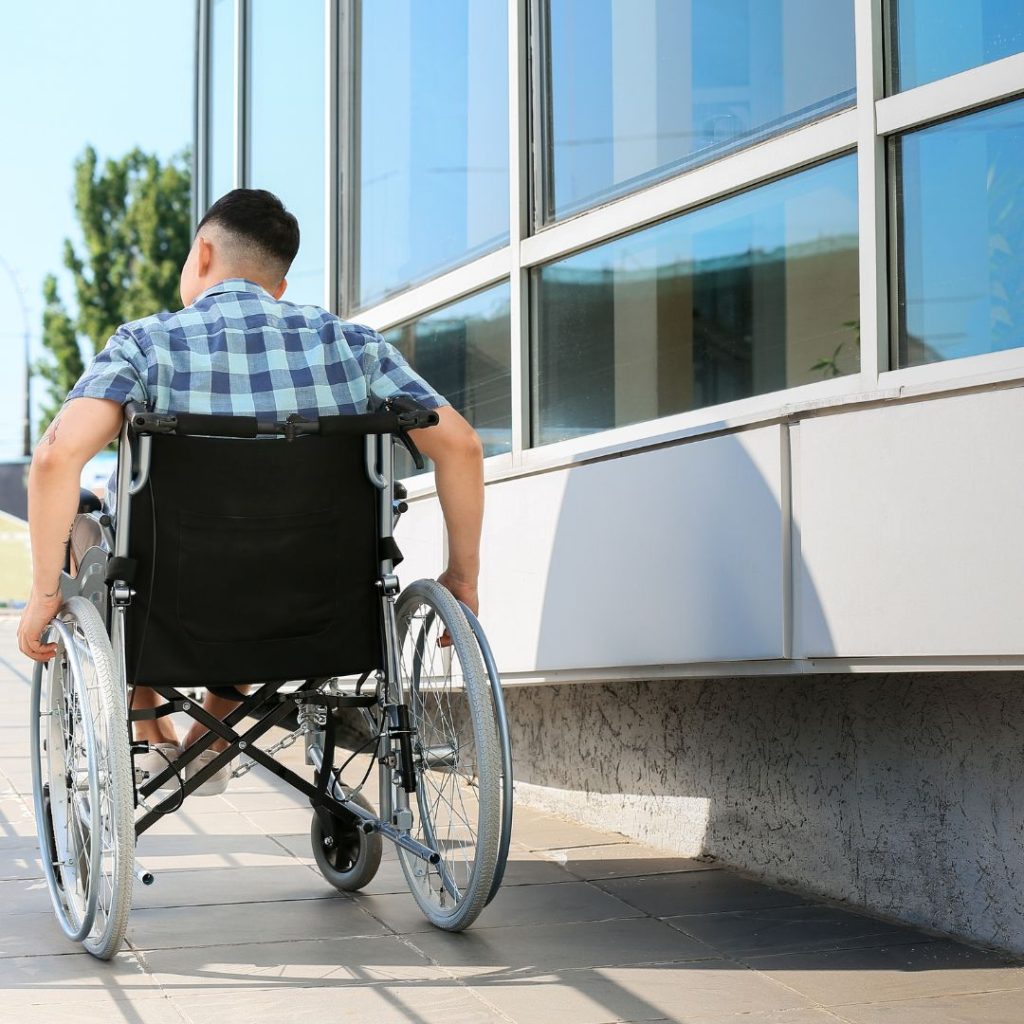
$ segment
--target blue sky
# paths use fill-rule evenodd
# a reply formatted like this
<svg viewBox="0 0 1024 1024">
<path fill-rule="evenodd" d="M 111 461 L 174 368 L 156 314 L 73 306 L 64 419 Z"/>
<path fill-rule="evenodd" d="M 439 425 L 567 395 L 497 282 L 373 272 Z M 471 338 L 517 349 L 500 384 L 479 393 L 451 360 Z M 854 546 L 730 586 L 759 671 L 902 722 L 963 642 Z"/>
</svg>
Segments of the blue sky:
<svg viewBox="0 0 1024 1024">
<path fill-rule="evenodd" d="M 5 100 L 2 110 L 3 146 L 0 162 L 0 258 L 17 271 L 24 284 L 34 358 L 40 355 L 42 280 L 47 272 L 59 272 L 63 238 L 76 236 L 72 200 L 72 162 L 89 143 L 104 157 L 119 157 L 136 145 L 166 158 L 191 143 L 193 92 L 194 0 L 23 0 L 4 6 L 0 51 L 0 93 Z M 7 274 L 0 268 L 0 460 L 20 455 L 24 372 L 22 319 L 17 295 Z M 72 296 L 65 278 L 61 289 L 66 302 Z"/>
</svg>

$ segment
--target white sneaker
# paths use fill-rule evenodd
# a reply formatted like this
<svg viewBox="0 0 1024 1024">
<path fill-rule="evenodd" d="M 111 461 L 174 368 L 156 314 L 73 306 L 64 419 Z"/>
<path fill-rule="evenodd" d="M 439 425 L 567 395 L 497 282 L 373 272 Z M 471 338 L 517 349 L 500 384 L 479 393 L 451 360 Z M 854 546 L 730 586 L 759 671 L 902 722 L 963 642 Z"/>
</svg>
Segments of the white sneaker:
<svg viewBox="0 0 1024 1024">
<path fill-rule="evenodd" d="M 236 759 L 233 759 L 220 768 L 197 788 L 192 793 L 197 796 L 217 795 L 225 791 L 232 776 Z M 222 751 L 208 750 L 202 752 L 185 766 L 184 777 L 186 781 L 198 774 L 201 770 L 209 765 Z"/>
<path fill-rule="evenodd" d="M 141 786 L 154 777 L 158 775 L 168 767 L 168 762 L 172 762 L 180 756 L 182 748 L 175 742 L 151 742 L 147 753 L 137 754 L 134 759 L 134 765 L 136 773 L 136 784 Z M 159 787 L 160 791 L 179 789 L 178 777 L 173 774 Z"/>
</svg>

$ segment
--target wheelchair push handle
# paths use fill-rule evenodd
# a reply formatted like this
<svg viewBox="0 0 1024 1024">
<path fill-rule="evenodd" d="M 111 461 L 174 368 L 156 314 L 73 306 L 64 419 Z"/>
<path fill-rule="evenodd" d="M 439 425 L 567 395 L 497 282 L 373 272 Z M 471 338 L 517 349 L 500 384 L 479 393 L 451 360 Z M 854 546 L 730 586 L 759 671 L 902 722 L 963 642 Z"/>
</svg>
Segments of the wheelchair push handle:
<svg viewBox="0 0 1024 1024">
<path fill-rule="evenodd" d="M 422 458 L 406 431 L 437 425 L 438 414 L 403 396 L 397 396 L 385 401 L 379 410 L 364 414 L 328 416 L 310 419 L 294 414 L 281 421 L 260 419 L 256 417 L 207 414 L 153 412 L 138 403 L 129 403 L 126 412 L 129 427 L 137 435 L 154 435 L 225 437 L 249 439 L 267 435 L 282 435 L 291 440 L 302 434 L 349 435 L 394 434 L 408 447 L 418 466 L 422 464 Z"/>
</svg>

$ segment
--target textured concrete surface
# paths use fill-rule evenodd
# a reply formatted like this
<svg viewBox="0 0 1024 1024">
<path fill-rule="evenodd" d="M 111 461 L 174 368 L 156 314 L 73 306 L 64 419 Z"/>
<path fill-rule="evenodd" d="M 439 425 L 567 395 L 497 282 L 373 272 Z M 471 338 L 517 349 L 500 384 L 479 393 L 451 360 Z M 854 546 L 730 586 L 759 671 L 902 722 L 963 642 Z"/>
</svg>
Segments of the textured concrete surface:
<svg viewBox="0 0 1024 1024">
<path fill-rule="evenodd" d="M 281 1024 L 309 1018 L 396 1024 L 601 1024 L 642 1021 L 687 1024 L 1019 1024 L 1024 1017 L 1024 963 L 814 901 L 801 893 L 762 884 L 709 860 L 688 859 L 623 836 L 524 808 L 519 809 L 506 885 L 470 931 L 455 936 L 426 924 L 407 893 L 394 853 L 387 853 L 377 878 L 359 896 L 341 895 L 326 885 L 311 860 L 308 809 L 275 779 L 252 771 L 219 797 L 195 798 L 140 839 L 138 859 L 157 874 L 152 888 L 137 886 L 127 945 L 113 963 L 99 963 L 63 937 L 53 918 L 37 855 L 28 783 L 27 672 L 12 648 L 13 621 L 0 621 L 0 1020 L 39 1024 L 226 1024 Z M 302 762 L 298 745 L 284 755 L 294 767 Z"/>
<path fill-rule="evenodd" d="M 709 854 L 774 882 L 787 883 L 903 921 L 1016 952 L 1024 952 L 1024 682 L 1019 673 L 861 675 L 695 680 L 514 689 L 508 694 L 521 802 L 690 856 Z"/>
</svg>

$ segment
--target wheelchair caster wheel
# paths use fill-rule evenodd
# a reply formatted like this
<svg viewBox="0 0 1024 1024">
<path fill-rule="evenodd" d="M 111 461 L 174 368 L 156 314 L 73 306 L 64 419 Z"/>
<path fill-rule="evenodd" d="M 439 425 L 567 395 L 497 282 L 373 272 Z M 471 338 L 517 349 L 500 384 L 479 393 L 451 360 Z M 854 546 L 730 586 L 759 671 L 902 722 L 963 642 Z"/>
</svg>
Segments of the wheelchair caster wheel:
<svg viewBox="0 0 1024 1024">
<path fill-rule="evenodd" d="M 359 890 L 370 882 L 378 870 L 382 854 L 382 838 L 375 832 L 367 834 L 353 824 L 345 822 L 327 812 L 332 827 L 330 833 L 324 834 L 319 815 L 314 814 L 311 825 L 311 845 L 318 868 L 329 883 L 340 891 L 352 891 Z M 373 811 L 364 796 L 360 793 L 350 799 L 366 810 Z"/>
</svg>

